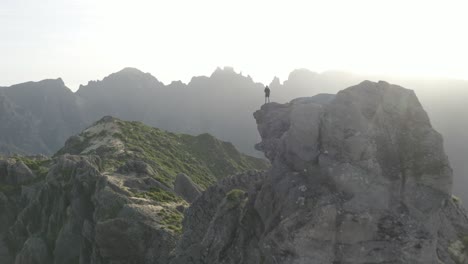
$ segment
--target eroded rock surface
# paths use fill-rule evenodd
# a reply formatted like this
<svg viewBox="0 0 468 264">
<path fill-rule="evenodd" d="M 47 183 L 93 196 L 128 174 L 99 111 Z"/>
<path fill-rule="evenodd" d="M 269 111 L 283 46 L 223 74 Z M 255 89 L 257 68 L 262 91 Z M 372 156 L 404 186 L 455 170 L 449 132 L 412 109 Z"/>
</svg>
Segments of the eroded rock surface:
<svg viewBox="0 0 468 264">
<path fill-rule="evenodd" d="M 128 180 L 125 175 L 101 173 L 99 169 L 100 158 L 68 155 L 60 156 L 47 175 L 45 182 L 34 188 L 34 192 L 29 198 L 22 194 L 22 200 L 27 206 L 21 211 L 8 231 L 4 240 L 15 257 L 15 264 L 44 263 L 164 263 L 167 259 L 168 252 L 174 247 L 177 234 L 162 226 L 159 211 L 165 209 L 161 203 L 147 199 L 133 197 L 124 184 Z"/>
<path fill-rule="evenodd" d="M 222 188 L 223 184 L 209 189 L 187 210 L 183 238 L 179 243 L 172 264 L 193 263 L 277 263 L 300 264 L 409 263 L 413 264 L 466 263 L 466 255 L 468 222 L 464 210 L 451 198 L 452 172 L 443 148 L 442 137 L 432 127 L 429 119 L 413 91 L 383 82 L 375 83 L 367 81 L 342 91 L 335 96 L 323 95 L 295 100 L 287 104 L 267 104 L 254 114 L 262 140 L 256 147 L 264 152 L 272 164 L 264 179 L 246 189 L 236 186 L 228 189 L 240 189 L 233 193 Z M 197 204 L 204 200 L 207 207 Z M 212 196 L 219 202 L 209 202 Z"/>
<path fill-rule="evenodd" d="M 174 191 L 188 202 L 192 202 L 201 195 L 202 189 L 198 186 L 186 175 L 182 173 L 176 176 L 174 184 Z"/>
</svg>

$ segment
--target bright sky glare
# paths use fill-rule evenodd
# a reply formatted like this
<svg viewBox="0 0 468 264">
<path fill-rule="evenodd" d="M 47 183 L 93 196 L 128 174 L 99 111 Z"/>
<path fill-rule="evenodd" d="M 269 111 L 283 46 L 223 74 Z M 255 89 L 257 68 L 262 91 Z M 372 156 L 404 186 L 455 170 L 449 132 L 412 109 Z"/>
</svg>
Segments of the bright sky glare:
<svg viewBox="0 0 468 264">
<path fill-rule="evenodd" d="M 269 83 L 275 75 L 284 80 L 292 69 L 307 68 L 314 71 L 341 70 L 359 73 L 384 74 L 437 78 L 442 77 L 468 79 L 468 2 L 464 0 L 329 0 L 313 1 L 238 0 L 234 1 L 214 0 L 156 0 L 0 0 L 0 87 L 21 82 L 62 77 L 71 90 L 76 90 L 79 84 L 85 84 L 90 80 L 100 79 L 125 67 L 135 67 L 152 74 L 165 83 L 175 80 L 189 81 L 192 76 L 211 74 L 217 66 L 233 66 L 236 70 L 252 76 L 255 81 Z"/>
</svg>

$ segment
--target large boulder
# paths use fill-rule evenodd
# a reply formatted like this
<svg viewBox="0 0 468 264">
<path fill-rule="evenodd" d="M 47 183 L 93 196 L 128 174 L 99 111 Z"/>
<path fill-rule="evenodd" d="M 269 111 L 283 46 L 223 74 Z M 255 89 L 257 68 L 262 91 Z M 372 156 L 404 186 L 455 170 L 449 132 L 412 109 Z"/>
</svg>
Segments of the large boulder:
<svg viewBox="0 0 468 264">
<path fill-rule="evenodd" d="M 129 160 L 122 166 L 117 170 L 120 173 L 127 174 L 131 173 L 135 173 L 138 175 L 147 175 L 152 176 L 156 175 L 156 174 L 152 167 L 148 164 L 142 161 L 138 160 Z"/>
<path fill-rule="evenodd" d="M 187 212 L 186 219 L 206 219 L 193 231 L 192 225 L 185 221 L 183 240 L 179 243 L 173 263 L 291 263 L 295 264 L 318 263 L 405 263 L 420 264 L 459 263 L 466 253 L 462 239 L 467 233 L 468 221 L 462 208 L 456 205 L 451 199 L 452 172 L 443 148 L 442 137 L 432 127 L 429 119 L 413 91 L 381 81 L 377 83 L 366 81 L 340 92 L 335 96 L 323 95 L 295 100 L 287 104 L 267 104 L 254 114 L 262 140 L 257 146 L 272 163 L 272 167 L 258 188 L 248 188 L 246 197 L 237 200 L 237 204 L 227 202 L 227 193 L 209 216 L 196 202 Z M 219 190 L 209 189 L 202 197 L 219 196 Z M 187 241 L 193 241 L 189 247 Z"/>
<path fill-rule="evenodd" d="M 29 167 L 25 165 L 23 161 L 14 159 L 6 159 L 4 160 L 0 160 L 0 183 L 3 183 L 11 185 L 18 185 L 33 180 L 36 176 Z"/>
<path fill-rule="evenodd" d="M 190 203 L 200 196 L 202 189 L 198 186 L 186 175 L 182 173 L 177 175 L 174 184 L 174 191 L 188 202 Z"/>
</svg>

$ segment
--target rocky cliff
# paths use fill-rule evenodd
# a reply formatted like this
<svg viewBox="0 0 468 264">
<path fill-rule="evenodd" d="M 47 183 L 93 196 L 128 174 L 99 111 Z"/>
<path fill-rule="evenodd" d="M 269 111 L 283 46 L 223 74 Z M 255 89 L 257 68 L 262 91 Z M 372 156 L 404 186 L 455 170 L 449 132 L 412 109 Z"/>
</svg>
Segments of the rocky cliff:
<svg viewBox="0 0 468 264">
<path fill-rule="evenodd" d="M 172 264 L 205 263 L 230 263 L 347 264 L 362 263 L 451 264 L 468 263 L 468 219 L 457 200 L 451 196 L 452 171 L 444 151 L 441 135 L 434 130 L 427 115 L 413 91 L 383 82 L 375 83 L 366 81 L 333 95 L 322 95 L 294 100 L 287 104 L 269 103 L 254 114 L 262 140 L 257 146 L 272 163 L 271 169 L 263 175 L 240 175 L 225 179 L 209 189 L 186 211 L 183 226 L 183 235 L 173 254 Z"/>
<path fill-rule="evenodd" d="M 221 141 L 207 134 L 197 136 L 179 135 L 148 127 L 139 122 L 127 122 L 111 117 L 105 117 L 81 133 L 69 139 L 64 146 L 53 158 L 16 156 L 0 159 L 0 263 L 5 264 L 73 264 L 119 264 L 168 263 L 170 254 L 181 234 L 181 224 L 184 210 L 208 186 L 226 176 L 248 170 L 265 169 L 269 165 L 266 161 L 241 154 L 229 143 Z"/>
</svg>

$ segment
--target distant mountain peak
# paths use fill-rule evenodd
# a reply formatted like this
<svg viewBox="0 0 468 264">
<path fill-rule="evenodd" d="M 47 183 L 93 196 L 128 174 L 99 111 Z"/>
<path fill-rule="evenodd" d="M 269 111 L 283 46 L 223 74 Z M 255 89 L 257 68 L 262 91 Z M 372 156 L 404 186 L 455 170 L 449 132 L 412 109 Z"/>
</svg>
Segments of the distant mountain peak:
<svg viewBox="0 0 468 264">
<path fill-rule="evenodd" d="M 58 87 L 63 88 L 61 87 L 66 87 L 64 82 L 61 77 L 54 79 L 46 79 L 38 81 L 32 81 L 16 84 L 9 87 L 7 87 L 7 89 L 11 88 L 12 89 L 19 88 L 17 87 L 22 87 L 26 88 L 26 87 L 35 89 L 39 87 L 46 87 L 44 88 L 53 87 Z"/>
<path fill-rule="evenodd" d="M 235 71 L 233 67 L 227 66 L 222 67 L 224 68 L 218 67 L 216 69 L 212 74 L 211 77 L 215 76 L 216 75 L 226 74 L 241 75 Z"/>
<path fill-rule="evenodd" d="M 144 72 L 136 68 L 132 67 L 126 67 L 116 73 L 121 73 L 138 74 L 145 74 Z"/>
<path fill-rule="evenodd" d="M 180 80 L 176 80 L 178 81 L 173 81 L 167 86 L 173 86 L 182 87 L 186 86 L 186 84 Z"/>
<path fill-rule="evenodd" d="M 119 71 L 111 74 L 106 77 L 101 81 L 104 81 L 109 79 L 120 78 L 127 78 L 146 79 L 150 79 L 158 81 L 156 80 L 158 79 L 151 74 L 147 72 L 146 73 L 136 68 L 130 67 L 126 67 Z"/>
<path fill-rule="evenodd" d="M 300 68 L 292 71 L 289 75 L 288 79 L 292 79 L 296 77 L 314 77 L 318 75 L 320 75 L 319 74 L 310 70 L 304 68 Z"/>
<path fill-rule="evenodd" d="M 133 94 L 136 88 L 137 89 L 145 90 L 152 89 L 155 87 L 160 87 L 165 85 L 155 77 L 149 73 L 146 73 L 136 68 L 126 67 L 119 71 L 111 74 L 105 77 L 101 80 L 89 81 L 87 85 L 80 85 L 77 94 L 86 97 L 90 98 L 96 96 L 92 93 L 96 90 L 100 90 L 106 92 L 114 91 L 118 90 L 122 91 L 126 91 Z"/>
<path fill-rule="evenodd" d="M 271 82 L 270 85 L 272 87 L 279 87 L 281 85 L 281 81 L 280 81 L 279 77 L 275 76 Z"/>
</svg>

